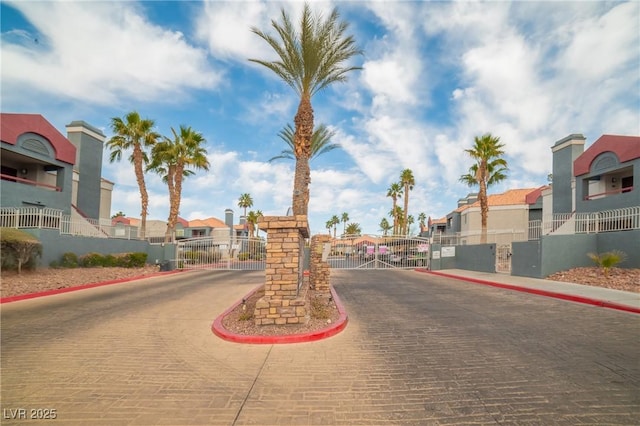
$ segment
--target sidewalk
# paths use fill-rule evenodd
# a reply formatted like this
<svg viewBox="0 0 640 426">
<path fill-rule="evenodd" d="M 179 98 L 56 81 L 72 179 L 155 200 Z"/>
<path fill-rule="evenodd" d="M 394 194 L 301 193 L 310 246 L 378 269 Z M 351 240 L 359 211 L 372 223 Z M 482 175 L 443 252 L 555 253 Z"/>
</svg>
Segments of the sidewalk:
<svg viewBox="0 0 640 426">
<path fill-rule="evenodd" d="M 418 269 L 418 271 L 480 284 L 487 285 L 551 297 L 613 309 L 640 314 L 640 294 L 636 293 L 579 284 L 494 273 L 479 272 L 459 269 L 449 269 L 438 271 L 430 271 L 423 269 Z"/>
</svg>

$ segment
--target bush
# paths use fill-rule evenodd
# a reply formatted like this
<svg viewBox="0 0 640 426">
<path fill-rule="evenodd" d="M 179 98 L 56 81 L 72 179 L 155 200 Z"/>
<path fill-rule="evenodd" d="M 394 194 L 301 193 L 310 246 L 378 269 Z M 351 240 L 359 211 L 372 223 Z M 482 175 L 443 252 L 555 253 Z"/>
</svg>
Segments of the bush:
<svg viewBox="0 0 640 426">
<path fill-rule="evenodd" d="M 42 255 L 42 245 L 38 239 L 29 233 L 17 229 L 9 228 L 1 228 L 0 233 L 0 250 L 2 253 L 2 260 L 1 267 L 4 269 L 17 269 L 18 273 L 21 273 L 23 266 L 28 269 L 34 269 L 37 264 L 37 258 Z"/>
<path fill-rule="evenodd" d="M 249 260 L 250 256 L 250 253 L 246 252 L 242 252 L 238 254 L 238 260 L 240 261 L 244 261 Z"/>
<path fill-rule="evenodd" d="M 105 259 L 103 255 L 99 253 L 87 253 L 79 258 L 79 265 L 83 267 L 94 267 L 105 266 Z"/>
<path fill-rule="evenodd" d="M 121 253 L 113 255 L 114 266 L 120 267 L 131 268 L 141 267 L 145 266 L 148 254 L 143 252 L 137 252 L 133 253 Z"/>
<path fill-rule="evenodd" d="M 599 266 L 602 270 L 605 277 L 608 277 L 609 269 L 626 260 L 626 255 L 624 252 L 617 250 L 612 251 L 599 254 L 592 253 L 588 253 L 587 256 Z"/>
<path fill-rule="evenodd" d="M 78 258 L 76 254 L 72 252 L 67 252 L 62 255 L 60 263 L 60 266 L 64 268 L 74 268 L 78 267 Z"/>
</svg>

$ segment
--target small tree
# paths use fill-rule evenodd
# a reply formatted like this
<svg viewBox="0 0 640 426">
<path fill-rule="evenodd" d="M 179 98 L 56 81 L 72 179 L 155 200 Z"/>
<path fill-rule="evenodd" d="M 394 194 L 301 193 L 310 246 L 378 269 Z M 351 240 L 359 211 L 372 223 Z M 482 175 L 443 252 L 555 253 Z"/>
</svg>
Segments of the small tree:
<svg viewBox="0 0 640 426">
<path fill-rule="evenodd" d="M 610 269 L 620 263 L 626 260 L 626 255 L 624 252 L 617 250 L 612 251 L 599 254 L 593 253 L 589 253 L 586 255 L 600 267 L 602 271 L 604 276 L 608 278 Z"/>
<path fill-rule="evenodd" d="M 38 239 L 29 233 L 17 229 L 9 228 L 2 228 L 0 232 L 0 250 L 2 251 L 3 265 L 11 267 L 16 267 L 18 274 L 21 274 L 22 266 L 30 263 L 35 262 L 36 258 L 42 255 L 42 245 Z"/>
</svg>

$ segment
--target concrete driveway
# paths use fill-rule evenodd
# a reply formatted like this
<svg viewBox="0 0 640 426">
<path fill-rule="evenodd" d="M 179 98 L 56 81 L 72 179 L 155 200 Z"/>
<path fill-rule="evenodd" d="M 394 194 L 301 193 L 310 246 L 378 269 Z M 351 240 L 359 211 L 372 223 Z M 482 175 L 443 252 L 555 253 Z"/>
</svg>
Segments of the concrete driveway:
<svg viewBox="0 0 640 426">
<path fill-rule="evenodd" d="M 349 324 L 343 332 L 323 341 L 285 345 L 247 345 L 222 341 L 209 330 L 215 317 L 263 281 L 263 272 L 195 272 L 155 278 L 1 305 L 2 424 L 26 424 L 25 419 L 54 414 L 59 424 L 213 425 L 398 424 L 640 424 L 640 316 L 408 271 L 332 271 L 332 281 L 349 314 Z"/>
</svg>

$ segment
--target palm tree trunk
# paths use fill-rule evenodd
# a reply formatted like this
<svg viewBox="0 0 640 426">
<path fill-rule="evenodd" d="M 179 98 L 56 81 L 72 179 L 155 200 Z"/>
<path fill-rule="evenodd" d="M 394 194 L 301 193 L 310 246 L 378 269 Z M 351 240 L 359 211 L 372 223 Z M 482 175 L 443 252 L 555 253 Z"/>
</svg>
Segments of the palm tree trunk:
<svg viewBox="0 0 640 426">
<path fill-rule="evenodd" d="M 487 192 L 486 177 L 485 179 L 486 172 L 486 168 L 481 165 L 480 170 L 481 179 L 479 179 L 479 195 L 481 210 L 481 235 L 480 244 L 486 244 L 487 240 L 487 229 L 488 207 Z"/>
<path fill-rule="evenodd" d="M 171 242 L 172 238 L 173 230 L 175 226 L 174 212 L 175 210 L 175 217 L 177 217 L 177 209 L 175 206 L 177 202 L 176 193 L 176 182 L 177 178 L 176 176 L 177 172 L 175 166 L 168 166 L 167 171 L 167 179 L 168 189 L 170 201 L 170 208 L 165 235 L 165 243 Z"/>
<path fill-rule="evenodd" d="M 403 233 L 405 236 L 408 232 L 408 214 L 409 192 L 409 185 L 407 184 L 404 189 L 404 212 L 403 229 Z"/>
<path fill-rule="evenodd" d="M 294 215 L 307 215 L 309 199 L 310 171 L 309 161 L 311 148 L 311 141 L 313 132 L 314 120 L 313 110 L 309 95 L 303 95 L 300 101 L 296 115 L 294 119 L 295 126 L 294 143 L 294 152 L 296 159 L 292 205 Z"/>
<path fill-rule="evenodd" d="M 133 153 L 134 163 L 134 169 L 138 186 L 140 191 L 141 199 L 141 225 L 139 234 L 139 238 L 144 240 L 146 237 L 146 219 L 148 212 L 148 202 L 149 204 L 148 195 L 144 179 L 143 164 L 143 154 L 139 145 L 134 145 Z"/>
</svg>

